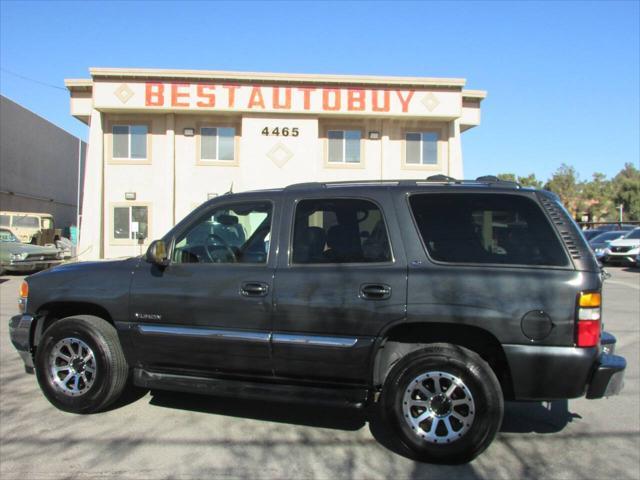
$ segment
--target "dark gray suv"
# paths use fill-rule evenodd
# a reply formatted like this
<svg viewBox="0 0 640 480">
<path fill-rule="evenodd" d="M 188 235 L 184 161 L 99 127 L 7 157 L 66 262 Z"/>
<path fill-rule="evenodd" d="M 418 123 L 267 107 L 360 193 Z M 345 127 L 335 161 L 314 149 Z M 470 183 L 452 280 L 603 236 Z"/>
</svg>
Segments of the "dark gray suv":
<svg viewBox="0 0 640 480">
<path fill-rule="evenodd" d="M 100 411 L 119 397 L 128 380 L 145 388 L 374 408 L 420 460 L 464 463 L 488 447 L 501 425 L 504 400 L 547 400 L 579 397 L 600 398 L 621 391 L 626 360 L 614 354 L 615 338 L 602 331 L 601 306 L 602 271 L 580 232 L 555 195 L 488 178 L 468 182 L 439 177 L 422 181 L 299 184 L 283 189 L 223 195 L 204 204 L 152 245 L 145 256 L 123 260 L 68 264 L 28 277 L 21 290 L 22 314 L 11 319 L 11 338 L 30 372 L 34 370 L 44 395 L 58 408 L 79 414 Z"/>
</svg>

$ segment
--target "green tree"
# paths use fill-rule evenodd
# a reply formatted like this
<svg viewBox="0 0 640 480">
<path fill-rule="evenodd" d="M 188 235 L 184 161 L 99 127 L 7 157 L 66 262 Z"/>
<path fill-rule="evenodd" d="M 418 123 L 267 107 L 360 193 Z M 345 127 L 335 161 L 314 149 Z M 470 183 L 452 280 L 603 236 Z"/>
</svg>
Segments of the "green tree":
<svg viewBox="0 0 640 480">
<path fill-rule="evenodd" d="M 613 189 L 612 182 L 606 178 L 606 175 L 602 173 L 593 173 L 591 181 L 583 182 L 581 190 L 580 208 L 583 213 L 588 214 L 591 221 L 600 221 L 613 220 L 615 208 L 613 198 Z"/>
<path fill-rule="evenodd" d="M 538 188 L 539 189 L 543 187 L 543 182 L 537 179 L 534 173 L 532 173 L 526 176 L 519 176 L 518 179 L 518 183 L 519 183 L 523 186 Z"/>
<path fill-rule="evenodd" d="M 621 204 L 623 205 L 625 214 L 625 220 L 640 221 L 640 171 L 632 163 L 626 163 L 624 168 L 612 179 L 613 189 L 613 197 L 616 207 Z"/>
<path fill-rule="evenodd" d="M 512 173 L 500 173 L 502 174 L 498 174 L 497 177 L 498 178 L 503 181 L 517 182 L 516 181 L 516 175 Z"/>
<path fill-rule="evenodd" d="M 575 217 L 580 209 L 580 200 L 581 186 L 579 182 L 579 177 L 574 167 L 567 165 L 563 163 L 554 173 L 544 186 L 544 188 L 557 194 L 560 198 L 562 202 L 571 214 Z"/>
</svg>

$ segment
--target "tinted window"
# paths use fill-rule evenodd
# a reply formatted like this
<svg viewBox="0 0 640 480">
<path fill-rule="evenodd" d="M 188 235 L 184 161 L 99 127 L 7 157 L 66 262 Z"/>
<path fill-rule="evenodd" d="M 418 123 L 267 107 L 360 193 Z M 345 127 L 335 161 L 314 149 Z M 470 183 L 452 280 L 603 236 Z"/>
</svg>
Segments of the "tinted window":
<svg viewBox="0 0 640 480">
<path fill-rule="evenodd" d="M 266 263 L 270 240 L 271 215 L 272 209 L 271 204 L 266 202 L 220 207 L 209 212 L 176 241 L 173 257 L 174 263 Z"/>
<path fill-rule="evenodd" d="M 427 194 L 412 196 L 410 201 L 412 210 L 422 237 L 432 259 L 445 262 L 563 266 L 567 264 L 567 258 L 558 239 L 540 208 L 532 200 L 514 195 L 482 194 Z"/>
<path fill-rule="evenodd" d="M 296 206 L 292 257 L 293 263 L 313 264 L 320 263 L 345 263 L 386 262 L 391 260 L 391 253 L 386 229 L 381 211 L 374 203 L 365 200 L 347 199 L 320 199 L 316 200 L 303 200 Z"/>
</svg>

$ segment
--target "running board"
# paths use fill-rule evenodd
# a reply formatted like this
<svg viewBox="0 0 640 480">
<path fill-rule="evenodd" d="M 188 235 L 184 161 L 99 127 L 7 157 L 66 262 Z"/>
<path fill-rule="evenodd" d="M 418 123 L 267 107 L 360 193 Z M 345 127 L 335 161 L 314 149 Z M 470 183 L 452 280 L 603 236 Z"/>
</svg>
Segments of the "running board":
<svg viewBox="0 0 640 480">
<path fill-rule="evenodd" d="M 303 403 L 336 407 L 363 408 L 366 404 L 368 393 L 367 388 L 325 388 L 295 385 L 258 382 L 191 376 L 152 372 L 138 368 L 134 368 L 134 382 L 137 386 L 149 389 L 156 389 L 210 395 L 214 396 Z"/>
</svg>

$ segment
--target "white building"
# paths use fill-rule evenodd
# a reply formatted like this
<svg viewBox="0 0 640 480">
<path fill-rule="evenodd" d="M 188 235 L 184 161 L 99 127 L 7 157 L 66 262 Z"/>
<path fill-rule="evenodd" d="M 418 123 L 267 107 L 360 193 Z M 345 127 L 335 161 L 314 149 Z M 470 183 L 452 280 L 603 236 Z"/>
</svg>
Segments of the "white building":
<svg viewBox="0 0 640 480">
<path fill-rule="evenodd" d="M 480 124 L 480 105 L 487 93 L 464 89 L 465 79 L 354 76 L 96 68 L 90 70 L 91 79 L 65 80 L 71 95 L 71 114 L 90 126 L 79 253 L 82 259 L 107 258 L 138 254 L 152 240 L 159 237 L 204 200 L 230 191 L 280 187 L 297 182 L 343 180 L 422 178 L 439 173 L 462 179 L 461 132 Z"/>
</svg>

